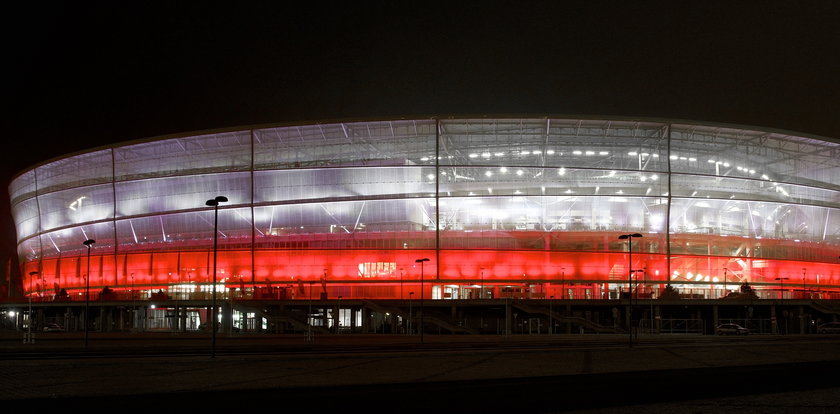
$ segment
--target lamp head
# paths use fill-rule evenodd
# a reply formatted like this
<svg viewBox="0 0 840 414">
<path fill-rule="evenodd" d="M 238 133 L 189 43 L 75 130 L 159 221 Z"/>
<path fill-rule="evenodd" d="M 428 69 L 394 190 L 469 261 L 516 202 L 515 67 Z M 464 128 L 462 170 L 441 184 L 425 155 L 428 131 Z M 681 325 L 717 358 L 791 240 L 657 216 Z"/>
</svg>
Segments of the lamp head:
<svg viewBox="0 0 840 414">
<path fill-rule="evenodd" d="M 95 240 L 91 239 L 89 239 L 83 242 L 83 244 L 89 248 L 95 243 Z"/>
<path fill-rule="evenodd" d="M 431 260 L 428 258 L 421 258 L 423 259 L 419 259 L 415 260 L 416 263 L 420 263 L 425 262 Z"/>
<path fill-rule="evenodd" d="M 213 199 L 207 200 L 205 204 L 205 205 L 214 207 L 219 205 L 220 203 L 229 201 L 227 197 L 223 196 L 218 196 Z"/>
</svg>

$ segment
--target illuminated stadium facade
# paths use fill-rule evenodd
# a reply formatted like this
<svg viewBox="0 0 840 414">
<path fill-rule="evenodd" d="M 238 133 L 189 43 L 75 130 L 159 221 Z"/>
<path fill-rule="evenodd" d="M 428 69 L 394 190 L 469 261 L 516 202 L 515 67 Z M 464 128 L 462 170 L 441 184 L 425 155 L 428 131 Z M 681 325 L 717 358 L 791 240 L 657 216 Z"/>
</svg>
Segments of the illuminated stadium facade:
<svg viewBox="0 0 840 414">
<path fill-rule="evenodd" d="M 91 293 L 109 289 L 114 298 L 151 298 L 156 293 L 176 299 L 206 299 L 212 290 L 214 233 L 218 239 L 216 273 L 220 297 L 285 300 L 322 299 L 462 299 L 616 299 L 627 291 L 632 268 L 634 296 L 657 299 L 669 284 L 684 297 L 718 299 L 748 283 L 761 298 L 831 298 L 840 290 L 840 145 L 828 139 L 774 131 L 673 121 L 535 118 L 473 119 L 431 118 L 273 126 L 169 137 L 115 145 L 57 159 L 20 173 L 9 185 L 26 296 L 53 299 L 64 290 L 70 299 L 83 295 L 89 267 Z M 218 207 L 218 233 L 214 232 L 214 208 L 204 203 L 220 195 L 229 199 Z M 633 234 L 631 248 L 620 235 Z M 95 239 L 90 252 L 82 242 Z"/>
</svg>

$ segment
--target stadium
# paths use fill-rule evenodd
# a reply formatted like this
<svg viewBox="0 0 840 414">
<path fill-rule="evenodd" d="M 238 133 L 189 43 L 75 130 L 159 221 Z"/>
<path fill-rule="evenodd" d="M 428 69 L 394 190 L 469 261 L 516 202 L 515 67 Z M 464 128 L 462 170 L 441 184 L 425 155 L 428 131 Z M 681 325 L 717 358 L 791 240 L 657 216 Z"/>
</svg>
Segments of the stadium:
<svg viewBox="0 0 840 414">
<path fill-rule="evenodd" d="M 117 144 L 45 162 L 16 175 L 9 188 L 26 295 L 36 301 L 80 301 L 87 291 L 101 300 L 206 301 L 215 289 L 221 299 L 300 302 L 388 300 L 477 301 L 530 299 L 596 302 L 636 298 L 718 299 L 748 293 L 759 299 L 832 299 L 840 295 L 840 144 L 829 138 L 759 128 L 671 120 L 546 117 L 492 118 L 426 118 L 274 125 L 185 134 Z M 344 326 L 363 324 L 339 305 Z"/>
</svg>

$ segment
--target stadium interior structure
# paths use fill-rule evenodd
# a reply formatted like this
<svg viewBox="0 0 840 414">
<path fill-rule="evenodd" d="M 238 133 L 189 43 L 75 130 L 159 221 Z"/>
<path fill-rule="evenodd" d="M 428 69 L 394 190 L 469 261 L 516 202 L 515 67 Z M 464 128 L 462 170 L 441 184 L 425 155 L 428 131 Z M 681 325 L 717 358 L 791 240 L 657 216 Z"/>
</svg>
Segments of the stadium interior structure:
<svg viewBox="0 0 840 414">
<path fill-rule="evenodd" d="M 218 298 L 264 300 L 363 300 L 424 298 L 433 300 L 504 299 L 613 300 L 631 291 L 634 298 L 653 299 L 672 293 L 691 299 L 719 299 L 745 290 L 767 299 L 840 298 L 840 145 L 831 139 L 756 128 L 661 120 L 536 118 L 428 118 L 280 125 L 207 132 L 122 143 L 49 161 L 18 174 L 9 187 L 26 295 L 36 301 L 79 300 L 86 293 L 117 300 L 165 299 L 206 300 L 213 290 L 214 260 Z M 227 198 L 216 207 L 205 204 L 219 195 Z"/>
</svg>

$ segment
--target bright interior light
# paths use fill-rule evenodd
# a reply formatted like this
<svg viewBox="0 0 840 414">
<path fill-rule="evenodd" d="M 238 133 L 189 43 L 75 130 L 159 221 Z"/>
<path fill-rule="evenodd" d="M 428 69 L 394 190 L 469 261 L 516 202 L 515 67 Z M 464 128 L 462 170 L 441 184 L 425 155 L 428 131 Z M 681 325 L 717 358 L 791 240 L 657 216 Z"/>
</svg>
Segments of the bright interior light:
<svg viewBox="0 0 840 414">
<path fill-rule="evenodd" d="M 520 176 L 524 174 L 524 171 L 520 169 L 516 171 L 516 173 L 519 177 Z"/>
<path fill-rule="evenodd" d="M 581 155 L 582 153 L 581 151 L 577 150 L 573 151 L 573 154 L 576 155 Z"/>
<path fill-rule="evenodd" d="M 555 154 L 555 151 L 553 150 L 547 150 L 546 153 L 547 155 L 551 155 Z"/>
<path fill-rule="evenodd" d="M 469 154 L 469 158 L 474 158 L 478 157 L 478 154 L 474 153 L 470 153 L 472 154 Z"/>
<path fill-rule="evenodd" d="M 502 167 L 498 170 L 502 173 L 507 173 L 508 169 L 506 167 Z"/>
<path fill-rule="evenodd" d="M 490 177 L 494 174 L 490 171 L 486 171 L 485 174 L 485 176 Z"/>
</svg>

